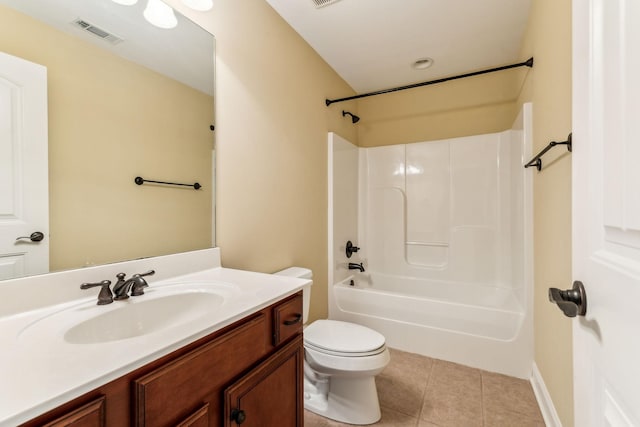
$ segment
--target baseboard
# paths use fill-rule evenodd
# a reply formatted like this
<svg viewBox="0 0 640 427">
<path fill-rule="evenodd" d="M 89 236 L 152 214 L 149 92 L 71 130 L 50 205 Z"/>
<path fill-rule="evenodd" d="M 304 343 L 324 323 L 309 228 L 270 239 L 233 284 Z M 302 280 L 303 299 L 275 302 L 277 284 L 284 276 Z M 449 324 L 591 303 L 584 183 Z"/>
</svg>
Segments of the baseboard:
<svg viewBox="0 0 640 427">
<path fill-rule="evenodd" d="M 562 424 L 557 413 L 540 372 L 537 367 L 535 361 L 533 364 L 532 373 L 530 381 L 536 398 L 544 419 L 544 421 L 547 427 L 562 427 Z"/>
</svg>

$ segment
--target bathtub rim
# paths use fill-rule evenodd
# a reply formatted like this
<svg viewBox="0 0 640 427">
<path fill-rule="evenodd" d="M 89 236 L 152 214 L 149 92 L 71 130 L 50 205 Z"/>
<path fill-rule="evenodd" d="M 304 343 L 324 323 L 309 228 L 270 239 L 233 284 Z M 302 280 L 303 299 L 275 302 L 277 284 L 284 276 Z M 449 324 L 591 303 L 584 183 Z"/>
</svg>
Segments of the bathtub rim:
<svg viewBox="0 0 640 427">
<path fill-rule="evenodd" d="M 450 333 L 465 336 L 507 343 L 516 341 L 522 333 L 524 327 L 527 319 L 527 315 L 526 311 L 516 312 L 459 303 L 455 303 L 437 300 L 415 297 L 392 292 L 379 290 L 353 287 L 348 284 L 350 279 L 346 279 L 330 286 L 330 290 L 333 294 L 333 299 L 335 306 L 335 310 L 328 318 L 341 320 L 341 313 L 374 319 L 378 319 L 397 324 L 410 325 L 421 328 L 437 330 L 446 333 Z M 433 303 L 441 305 L 457 306 L 466 309 L 470 309 L 492 313 L 498 313 L 516 317 L 518 323 L 514 330 L 513 334 L 508 338 L 502 338 L 493 336 L 486 334 L 480 334 L 456 329 L 424 324 L 385 316 L 384 314 L 375 314 L 344 309 L 340 304 L 339 298 L 337 294 L 340 290 L 348 292 L 357 292 L 368 293 L 384 297 L 404 298 L 414 300 L 422 300 L 428 303 Z"/>
</svg>

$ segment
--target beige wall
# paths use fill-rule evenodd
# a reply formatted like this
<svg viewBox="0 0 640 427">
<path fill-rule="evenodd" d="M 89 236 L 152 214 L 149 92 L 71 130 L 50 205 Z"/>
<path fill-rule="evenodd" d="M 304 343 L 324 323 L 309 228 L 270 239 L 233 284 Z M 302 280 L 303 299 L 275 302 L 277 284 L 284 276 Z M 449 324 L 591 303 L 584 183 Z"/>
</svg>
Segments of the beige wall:
<svg viewBox="0 0 640 427">
<path fill-rule="evenodd" d="M 558 147 L 544 156 L 542 172 L 534 172 L 534 269 L 535 279 L 534 302 L 535 360 L 561 420 L 564 426 L 573 426 L 573 381 L 571 320 L 564 317 L 558 308 L 547 300 L 548 287 L 570 288 L 572 279 L 571 264 L 571 156 L 564 147 Z M 527 81 L 519 102 L 533 101 L 534 149 L 537 153 L 552 140 L 563 141 L 571 130 L 571 0 L 534 0 L 523 47 L 523 56 L 535 56 L 535 65 Z"/>
<path fill-rule="evenodd" d="M 534 0 L 532 4 L 531 14 L 522 47 L 521 59 L 535 56 L 535 67 L 515 72 L 504 72 L 365 99 L 358 101 L 359 114 L 362 119 L 359 125 L 359 142 L 361 146 L 375 146 L 438 139 L 499 131 L 509 128 L 523 102 L 533 101 L 534 151 L 540 151 L 550 140 L 564 140 L 571 129 L 571 0 Z M 552 304 L 548 303 L 547 292 L 549 286 L 571 287 L 571 155 L 560 147 L 544 157 L 544 171 L 535 174 L 534 182 L 535 278 L 534 301 L 535 359 L 563 425 L 573 426 L 572 349 L 571 322 Z"/>
<path fill-rule="evenodd" d="M 213 101 L 211 97 L 65 34 L 3 6 L 0 10 L 0 50 L 46 66 L 48 71 L 50 222 L 51 270 L 55 270 L 203 248 L 211 246 L 211 163 L 212 135 L 208 127 L 213 121 Z M 202 191 L 134 185 L 133 180 L 137 175 L 156 180 L 199 181 L 205 186 Z"/>
<path fill-rule="evenodd" d="M 216 86 L 217 224 L 217 244 L 221 248 L 223 266 L 271 272 L 293 265 L 311 268 L 314 274 L 311 319 L 326 317 L 327 310 L 327 131 L 334 131 L 355 142 L 357 129 L 348 119 L 341 116 L 341 106 L 325 107 L 324 98 L 352 95 L 353 91 L 271 8 L 264 0 L 216 0 L 212 11 L 205 13 L 188 12 L 177 0 L 170 0 L 170 4 L 183 11 L 216 36 Z M 348 105 L 349 110 L 356 112 L 354 104 Z"/>
<path fill-rule="evenodd" d="M 361 120 L 358 125 L 359 137 L 359 145 L 367 147 L 416 142 L 458 137 L 503 131 L 510 128 L 519 110 L 516 101 L 528 68 L 518 68 L 439 84 L 362 99 L 358 101 L 358 109 Z M 428 74 L 424 74 L 424 81 L 433 79 Z"/>
<path fill-rule="evenodd" d="M 358 140 L 354 126 L 339 114 L 343 108 L 361 115 L 359 143 L 364 146 L 382 145 L 498 131 L 509 128 L 522 102 L 533 100 L 535 151 L 543 147 L 549 140 L 564 138 L 571 128 L 570 59 L 570 0 L 535 0 L 521 58 L 535 56 L 535 67 L 529 71 L 515 71 L 515 81 L 503 76 L 489 84 L 485 77 L 454 83 L 359 101 L 357 109 L 349 103 L 324 107 L 323 99 L 349 95 L 353 91 L 261 0 L 218 0 L 210 13 L 203 15 L 184 11 L 216 35 L 218 52 L 217 71 L 218 223 L 219 242 L 225 266 L 270 271 L 296 264 L 313 268 L 315 276 L 312 318 L 326 314 L 326 272 L 327 268 L 326 227 L 326 132 L 332 130 L 354 142 Z M 551 285 L 568 287 L 571 280 L 570 213 L 570 156 L 562 155 L 555 163 L 551 154 L 542 173 L 535 173 L 535 358 L 564 425 L 573 426 L 571 344 L 570 322 L 546 299 L 546 288 Z M 524 77 L 528 75 L 520 97 L 515 101 Z M 170 0 L 173 5 L 184 10 L 177 0 Z"/>
</svg>

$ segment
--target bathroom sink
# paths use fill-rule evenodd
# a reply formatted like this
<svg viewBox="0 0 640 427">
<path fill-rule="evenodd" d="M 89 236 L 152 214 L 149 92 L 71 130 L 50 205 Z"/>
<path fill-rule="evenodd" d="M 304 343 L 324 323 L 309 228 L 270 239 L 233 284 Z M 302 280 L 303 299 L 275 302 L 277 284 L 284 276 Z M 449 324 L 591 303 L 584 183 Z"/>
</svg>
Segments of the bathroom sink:
<svg viewBox="0 0 640 427">
<path fill-rule="evenodd" d="M 120 340 L 144 335 L 183 324 L 203 316 L 221 306 L 224 302 L 224 298 L 218 294 L 212 293 L 191 292 L 191 293 L 174 294 L 152 299 L 135 301 L 94 317 L 89 318 L 68 329 L 64 336 L 64 340 L 73 344 L 92 344 Z"/>
<path fill-rule="evenodd" d="M 242 294 L 236 285 L 224 283 L 199 282 L 183 284 L 174 284 L 150 288 L 141 296 L 131 297 L 123 301 L 115 301 L 111 304 L 97 306 L 94 299 L 68 307 L 42 317 L 24 328 L 19 334 L 19 339 L 25 341 L 40 341 L 53 340 L 70 344 L 99 344 L 135 338 L 176 329 L 187 324 L 213 319 L 235 297 Z"/>
</svg>

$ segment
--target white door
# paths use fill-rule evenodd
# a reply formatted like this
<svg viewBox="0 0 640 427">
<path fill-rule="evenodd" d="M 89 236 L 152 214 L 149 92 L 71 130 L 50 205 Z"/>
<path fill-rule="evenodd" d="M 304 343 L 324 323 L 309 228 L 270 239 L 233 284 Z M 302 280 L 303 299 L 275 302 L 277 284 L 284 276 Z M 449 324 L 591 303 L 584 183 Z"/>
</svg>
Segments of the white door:
<svg viewBox="0 0 640 427">
<path fill-rule="evenodd" d="M 0 52 L 0 280 L 14 277 L 49 272 L 48 178 L 47 85 L 47 76 L 45 67 Z M 40 241 L 28 239 L 15 240 L 20 237 L 30 237 L 35 232 L 40 232 L 45 237 Z"/>
<path fill-rule="evenodd" d="M 574 279 L 584 282 L 587 298 L 587 316 L 573 321 L 575 426 L 640 426 L 640 286 L 640 2 L 636 0 L 573 0 L 573 11 L 573 267 Z"/>
</svg>

